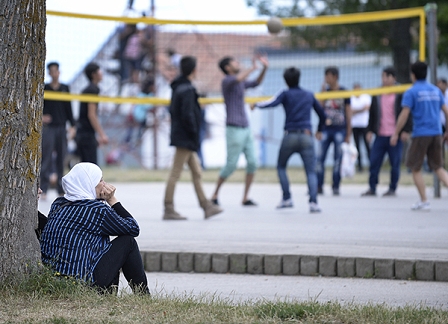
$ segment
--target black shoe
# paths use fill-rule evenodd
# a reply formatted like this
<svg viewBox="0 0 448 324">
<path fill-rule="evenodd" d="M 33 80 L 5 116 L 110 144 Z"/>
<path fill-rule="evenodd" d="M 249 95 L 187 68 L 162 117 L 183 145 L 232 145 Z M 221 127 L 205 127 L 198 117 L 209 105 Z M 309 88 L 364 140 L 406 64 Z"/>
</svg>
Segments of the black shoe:
<svg viewBox="0 0 448 324">
<path fill-rule="evenodd" d="M 243 205 L 244 206 L 257 206 L 257 204 L 251 200 L 249 199 L 242 203 Z"/>
<path fill-rule="evenodd" d="M 385 192 L 382 196 L 385 197 L 392 197 L 396 196 L 396 195 L 395 191 L 394 191 L 390 189 L 389 190 Z"/>
<path fill-rule="evenodd" d="M 218 199 L 211 199 L 212 203 L 219 206 L 219 204 Z"/>
<path fill-rule="evenodd" d="M 365 192 L 360 195 L 364 197 L 371 196 L 376 196 L 376 192 L 375 192 L 370 189 Z"/>
<path fill-rule="evenodd" d="M 322 187 L 318 187 L 317 193 L 319 194 L 323 194 L 323 188 Z"/>
<path fill-rule="evenodd" d="M 334 188 L 332 189 L 333 193 L 333 196 L 339 196 L 340 194 L 339 188 Z"/>
</svg>

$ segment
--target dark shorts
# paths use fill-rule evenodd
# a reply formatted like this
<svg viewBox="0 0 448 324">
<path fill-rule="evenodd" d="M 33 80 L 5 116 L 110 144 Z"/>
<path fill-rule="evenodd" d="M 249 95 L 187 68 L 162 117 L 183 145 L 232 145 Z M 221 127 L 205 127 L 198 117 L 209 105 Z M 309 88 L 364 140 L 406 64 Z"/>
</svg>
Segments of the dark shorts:
<svg viewBox="0 0 448 324">
<path fill-rule="evenodd" d="M 412 138 L 412 141 L 407 153 L 406 162 L 406 166 L 413 171 L 418 171 L 422 168 L 425 156 L 427 156 L 428 166 L 433 170 L 437 170 L 443 166 L 442 155 L 442 138 L 441 134 L 436 136 L 428 136 L 418 137 Z"/>
</svg>

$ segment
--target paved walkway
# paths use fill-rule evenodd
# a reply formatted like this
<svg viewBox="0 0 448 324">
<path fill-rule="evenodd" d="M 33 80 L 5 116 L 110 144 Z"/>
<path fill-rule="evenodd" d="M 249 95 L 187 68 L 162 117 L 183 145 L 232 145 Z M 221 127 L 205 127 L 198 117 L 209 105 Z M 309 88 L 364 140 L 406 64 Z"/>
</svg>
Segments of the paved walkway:
<svg viewBox="0 0 448 324">
<path fill-rule="evenodd" d="M 442 189 L 442 198 L 434 200 L 431 187 L 427 189 L 432 208 L 430 212 L 411 212 L 410 207 L 417 199 L 417 191 L 413 186 L 399 188 L 396 197 L 360 197 L 360 193 L 365 190 L 367 186 L 342 184 L 340 197 L 332 197 L 330 187 L 323 188 L 327 193 L 319 198 L 319 203 L 323 211 L 319 214 L 308 213 L 307 188 L 303 185 L 292 185 L 291 189 L 295 207 L 290 209 L 275 210 L 280 198 L 280 188 L 278 184 L 255 184 L 251 191 L 251 197 L 260 205 L 256 207 L 241 207 L 243 184 L 224 183 L 219 201 L 225 212 L 208 220 L 204 220 L 191 183 L 179 183 L 176 189 L 175 202 L 178 211 L 188 217 L 188 221 L 162 221 L 163 205 L 164 183 L 118 183 L 116 196 L 140 223 L 141 231 L 138 241 L 141 251 L 183 252 L 319 255 L 343 257 L 354 257 L 448 261 L 448 202 L 446 189 Z M 39 207 L 42 212 L 47 213 L 55 194 L 51 191 L 46 201 L 41 201 Z M 211 193 L 215 185 L 206 183 L 204 187 L 207 193 Z M 379 186 L 378 190 L 380 194 L 388 188 Z"/>
<path fill-rule="evenodd" d="M 217 296 L 231 301 L 291 299 L 301 301 L 308 300 L 384 304 L 391 306 L 424 305 L 444 309 L 448 307 L 447 282 L 431 282 L 400 280 L 369 280 L 357 278 L 340 278 L 339 269 L 336 277 L 232 274 L 232 258 L 227 259 L 227 275 L 215 273 L 198 273 L 198 267 L 208 267 L 208 272 L 215 272 L 215 259 L 222 262 L 225 254 L 283 255 L 283 273 L 294 264 L 285 262 L 285 255 L 332 256 L 338 259 L 338 270 L 341 258 L 356 258 L 357 268 L 359 258 L 407 260 L 428 260 L 427 264 L 422 263 L 421 274 L 425 280 L 437 280 L 437 264 L 442 264 L 443 281 L 447 281 L 448 249 L 448 202 L 446 189 L 442 190 L 442 199 L 434 199 L 431 188 L 427 188 L 432 208 L 431 212 L 412 212 L 409 207 L 418 199 L 415 187 L 400 187 L 395 198 L 369 197 L 359 197 L 367 186 L 353 185 L 341 185 L 341 196 L 333 198 L 327 186 L 325 196 L 319 196 L 319 203 L 323 210 L 319 215 L 308 213 L 307 188 L 303 185 L 291 185 L 295 208 L 280 210 L 274 209 L 280 198 L 280 189 L 278 184 L 254 184 L 250 196 L 259 203 L 258 207 L 241 207 L 242 184 L 225 183 L 219 200 L 225 212 L 208 220 L 204 220 L 191 183 L 178 183 L 175 199 L 177 209 L 187 217 L 188 221 L 162 221 L 164 183 L 117 183 L 117 197 L 139 222 L 142 231 L 138 239 L 140 249 L 144 251 L 148 280 L 151 291 L 176 295 Z M 398 271 L 406 270 L 406 261 L 393 270 L 390 264 L 383 268 L 391 273 L 382 278 L 399 278 Z M 47 201 L 40 202 L 39 209 L 46 214 L 55 195 L 51 191 Z M 211 194 L 214 184 L 204 184 L 206 192 Z M 319 258 L 319 273 L 322 273 L 323 259 Z M 310 264 L 301 263 L 301 274 Z M 150 269 L 154 264 L 154 256 L 159 256 L 155 263 L 158 270 Z M 207 260 L 207 265 L 195 256 L 201 253 L 202 261 Z M 387 188 L 379 186 L 379 193 L 385 192 Z M 122 278 L 122 288 L 126 289 L 126 281 Z M 248 272 L 252 271 L 247 257 Z M 268 266 L 265 259 L 265 274 Z"/>
</svg>

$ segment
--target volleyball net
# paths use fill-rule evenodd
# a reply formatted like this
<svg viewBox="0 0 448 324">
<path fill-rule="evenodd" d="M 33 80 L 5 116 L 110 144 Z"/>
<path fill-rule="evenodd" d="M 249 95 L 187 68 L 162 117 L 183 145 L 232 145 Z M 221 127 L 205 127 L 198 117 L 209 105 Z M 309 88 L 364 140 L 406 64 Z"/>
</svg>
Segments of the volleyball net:
<svg viewBox="0 0 448 324">
<path fill-rule="evenodd" d="M 167 105 L 169 101 L 169 84 L 178 73 L 177 66 L 180 55 L 192 55 L 198 58 L 198 74 L 194 84 L 205 98 L 201 98 L 202 103 L 221 103 L 220 82 L 223 76 L 218 67 L 218 61 L 224 56 L 232 56 L 239 60 L 243 68 L 250 67 L 253 55 L 264 54 L 268 56 L 270 64 L 265 80 L 258 90 L 248 93 L 246 102 L 254 102 L 271 96 L 286 86 L 282 78 L 283 69 L 293 65 L 301 70 L 301 86 L 315 93 L 317 99 L 347 97 L 361 93 L 377 94 L 388 92 L 403 92 L 411 85 L 407 84 L 387 89 L 381 88 L 381 72 L 384 67 L 393 64 L 390 42 L 374 31 L 382 28 L 395 19 L 412 19 L 414 43 L 413 59 L 425 60 L 425 9 L 419 8 L 307 18 L 282 18 L 285 30 L 276 35 L 269 34 L 266 27 L 266 20 L 244 21 L 186 21 L 166 20 L 144 17 L 112 17 L 48 11 L 47 41 L 57 45 L 57 50 L 53 50 L 46 59 L 60 61 L 62 71 L 73 70 L 70 74 L 71 94 L 45 93 L 45 99 L 103 102 L 111 104 L 135 104 L 150 103 L 156 105 Z M 83 96 L 79 94 L 86 81 L 82 71 L 85 65 L 91 61 L 98 62 L 107 78 L 102 87 L 102 96 Z M 320 93 L 326 66 L 335 66 L 339 68 L 341 85 L 351 90 L 354 83 L 361 84 L 362 90 L 325 93 Z M 141 83 L 152 77 L 156 83 L 154 98 L 138 98 L 135 91 L 122 91 L 125 83 Z M 363 28 L 372 30 L 368 39 L 360 37 L 357 31 Z M 73 31 L 61 31 L 62 27 L 75 26 Z M 367 42 L 374 45 L 375 51 L 367 48 Z M 130 49 L 125 45 L 130 45 L 132 38 L 135 46 Z"/>
<path fill-rule="evenodd" d="M 396 19 L 410 19 L 413 39 L 412 60 L 425 60 L 425 8 L 399 10 L 306 18 L 282 18 L 284 29 L 278 34 L 270 34 L 267 29 L 267 20 L 239 21 L 190 21 L 164 20 L 146 17 L 112 17 L 47 11 L 47 62 L 56 61 L 60 62 L 61 81 L 70 85 L 71 93 L 45 92 L 44 97 L 49 100 L 70 100 L 73 104 L 75 117 L 80 102 L 99 102 L 101 121 L 111 140 L 109 145 L 100 149 L 107 165 L 132 158 L 134 162 L 122 163 L 150 168 L 170 167 L 173 152 L 169 147 L 170 124 L 167 109 L 171 95 L 170 83 L 179 73 L 179 61 L 182 56 L 191 55 L 197 57 L 197 74 L 194 84 L 201 95 L 200 102 L 205 106 L 207 130 L 203 147 L 207 167 L 221 167 L 225 160 L 225 111 L 220 86 L 223 75 L 218 66 L 219 60 L 225 56 L 232 56 L 240 62 L 242 69 L 251 68 L 253 56 L 268 55 L 269 67 L 261 85 L 246 92 L 246 104 L 267 99 L 286 87 L 282 72 L 293 65 L 301 70 L 300 86 L 314 93 L 317 99 L 342 98 L 364 93 L 373 95 L 404 92 L 411 84 L 381 88 L 381 75 L 383 68 L 394 64 L 391 46 L 384 32 Z M 274 166 L 276 153 L 282 137 L 284 113 L 281 109 L 267 112 L 255 111 L 251 114 L 251 127 L 255 137 L 260 166 Z M 88 82 L 82 69 L 90 62 L 98 63 L 103 73 L 100 96 L 81 95 Z M 339 70 L 339 82 L 347 91 L 321 92 L 327 66 L 336 66 Z M 147 106 L 145 126 L 128 117 L 140 106 Z M 142 94 L 144 85 L 154 84 L 149 93 Z M 256 78 L 261 70 L 260 66 L 248 79 Z M 362 88 L 354 91 L 352 86 L 358 82 Z M 312 125 L 317 125 L 317 117 L 313 115 Z M 293 159 L 292 165 L 299 163 Z"/>
</svg>

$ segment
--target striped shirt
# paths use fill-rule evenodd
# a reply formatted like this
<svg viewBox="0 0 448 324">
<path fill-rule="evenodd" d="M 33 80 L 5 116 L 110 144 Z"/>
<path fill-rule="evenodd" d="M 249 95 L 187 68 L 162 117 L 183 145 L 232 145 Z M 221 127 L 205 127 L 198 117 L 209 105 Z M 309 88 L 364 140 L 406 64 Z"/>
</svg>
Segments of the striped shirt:
<svg viewBox="0 0 448 324">
<path fill-rule="evenodd" d="M 76 277 L 88 281 L 94 281 L 93 271 L 99 260 L 109 249 L 111 244 L 108 236 L 130 235 L 134 237 L 139 236 L 139 227 L 135 219 L 122 207 L 120 203 L 116 203 L 112 208 L 98 200 L 82 200 L 71 202 L 61 197 L 54 201 L 51 207 L 47 223 L 41 236 L 41 250 L 43 263 L 49 265 L 56 271 L 64 275 Z"/>
<path fill-rule="evenodd" d="M 244 102 L 244 95 L 245 89 L 255 87 L 260 84 L 256 81 L 244 81 L 238 82 L 238 81 L 235 75 L 226 75 L 222 82 L 222 91 L 226 107 L 227 116 L 226 121 L 226 126 L 248 127 L 249 125 L 248 120 L 246 114 Z"/>
</svg>

